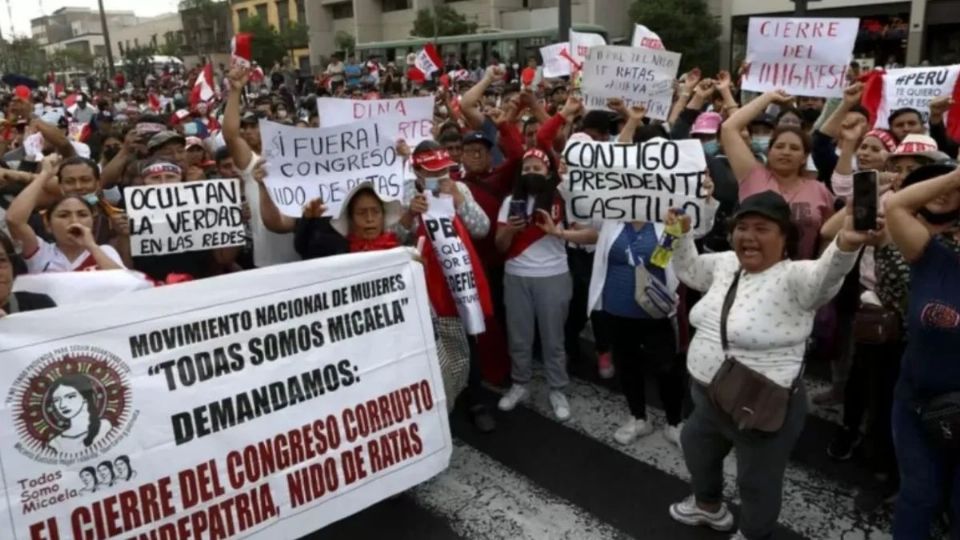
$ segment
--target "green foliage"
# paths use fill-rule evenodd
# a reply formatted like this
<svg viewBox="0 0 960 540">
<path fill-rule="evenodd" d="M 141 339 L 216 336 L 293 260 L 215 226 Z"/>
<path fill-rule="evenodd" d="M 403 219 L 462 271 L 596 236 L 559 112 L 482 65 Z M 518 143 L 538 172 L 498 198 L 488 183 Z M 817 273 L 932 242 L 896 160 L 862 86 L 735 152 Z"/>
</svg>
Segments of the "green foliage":
<svg viewBox="0 0 960 540">
<path fill-rule="evenodd" d="M 252 34 L 251 45 L 254 60 L 266 69 L 273 65 L 277 61 L 281 60 L 286 54 L 287 49 L 279 32 L 265 20 L 257 16 L 250 16 L 240 24 L 240 32 L 246 32 Z"/>
<path fill-rule="evenodd" d="M 279 33 L 284 48 L 289 51 L 301 48 L 306 48 L 309 43 L 309 31 L 308 27 L 305 23 L 297 21 L 298 22 L 290 22 L 284 30 Z"/>
<path fill-rule="evenodd" d="M 44 56 L 42 48 L 31 38 L 19 37 L 10 42 L 0 42 L 0 70 L 4 73 L 13 73 L 25 75 L 44 80 L 43 76 L 47 69 L 47 62 Z"/>
<path fill-rule="evenodd" d="M 720 23 L 709 11 L 704 0 L 636 0 L 629 9 L 629 15 L 634 22 L 645 25 L 660 36 L 666 49 L 682 53 L 680 72 L 685 72 L 698 66 L 705 74 L 713 75 L 718 69 L 719 49 L 717 40 L 721 31 Z"/>
<path fill-rule="evenodd" d="M 91 53 L 87 51 L 69 48 L 65 48 L 54 51 L 47 59 L 48 68 L 54 71 L 66 71 L 71 70 L 92 71 L 94 67 L 94 57 Z"/>
<path fill-rule="evenodd" d="M 354 36 L 348 32 L 339 29 L 335 35 L 334 39 L 336 51 L 344 51 L 347 55 L 351 54 L 355 50 L 356 40 Z"/>
<path fill-rule="evenodd" d="M 425 37 L 446 36 L 476 33 L 477 23 L 468 22 L 465 16 L 452 7 L 440 4 L 432 9 L 426 8 L 418 10 L 411 32 L 411 36 Z"/>
</svg>

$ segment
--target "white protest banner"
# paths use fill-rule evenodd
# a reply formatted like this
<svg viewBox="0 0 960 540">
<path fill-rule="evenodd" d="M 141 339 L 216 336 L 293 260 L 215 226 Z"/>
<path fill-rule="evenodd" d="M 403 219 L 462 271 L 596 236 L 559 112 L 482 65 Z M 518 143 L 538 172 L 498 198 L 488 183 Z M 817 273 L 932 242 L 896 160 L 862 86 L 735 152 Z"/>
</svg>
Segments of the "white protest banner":
<svg viewBox="0 0 960 540">
<path fill-rule="evenodd" d="M 570 219 L 579 222 L 587 222 L 591 220 L 664 222 L 670 208 L 682 208 L 691 216 L 692 226 L 697 232 L 705 232 L 710 227 L 703 210 L 707 203 L 703 186 L 706 175 L 706 164 L 701 143 L 696 140 L 670 140 L 655 138 L 643 143 L 629 144 L 611 142 L 575 141 L 568 142 L 563 152 L 563 158 L 568 170 L 561 190 L 567 202 L 567 209 Z"/>
<path fill-rule="evenodd" d="M 954 65 L 892 69 L 883 74 L 883 96 L 877 112 L 875 127 L 887 129 L 889 113 L 907 107 L 915 109 L 921 113 L 923 121 L 926 125 L 929 117 L 929 102 L 936 97 L 955 95 L 960 73 L 960 64 Z"/>
<path fill-rule="evenodd" d="M 742 78 L 742 89 L 759 92 L 782 89 L 792 95 L 826 97 L 840 97 L 846 84 L 846 72 L 853 57 L 853 50 L 859 26 L 859 18 L 785 18 L 751 17 L 749 23 L 746 61 L 749 65 Z"/>
<path fill-rule="evenodd" d="M 153 288 L 155 284 L 139 271 L 117 269 L 79 272 L 54 272 L 20 275 L 14 282 L 12 290 L 16 292 L 30 292 L 49 296 L 57 306 L 103 301 L 136 291 Z"/>
<path fill-rule="evenodd" d="M 5 361 L 0 383 L 4 404 L 0 412 L 0 462 L 3 468 L 0 510 L 2 538 L 274 539 L 299 537 L 431 478 L 448 466 L 451 451 L 446 402 L 421 264 L 413 262 L 407 248 L 292 263 L 149 290 L 104 302 L 22 313 L 0 320 L 0 356 Z"/>
<path fill-rule="evenodd" d="M 329 127 L 342 125 L 375 118 L 385 134 L 390 137 L 403 139 L 412 147 L 423 140 L 432 138 L 434 98 L 430 96 L 423 97 L 369 100 L 349 100 L 334 98 L 317 98 L 317 105 L 321 126 Z"/>
<path fill-rule="evenodd" d="M 681 54 L 667 51 L 617 46 L 592 47 L 583 69 L 583 80 L 581 89 L 585 107 L 589 109 L 604 109 L 609 98 L 622 98 L 627 107 L 637 104 L 645 105 L 648 118 L 666 120 L 672 103 L 673 85 L 680 62 Z"/>
<path fill-rule="evenodd" d="M 242 245 L 246 242 L 242 214 L 242 193 L 237 179 L 217 179 L 147 186 L 132 186 L 124 188 L 124 198 L 130 223 L 131 256 L 161 255 Z"/>
<path fill-rule="evenodd" d="M 632 42 L 632 47 L 641 47 L 660 50 L 665 48 L 658 34 L 657 34 L 642 24 L 635 24 Z"/>
<path fill-rule="evenodd" d="M 606 45 L 606 41 L 602 35 L 594 33 L 587 33 L 570 30 L 570 54 L 578 69 L 582 66 L 587 57 L 590 50 L 593 47 Z"/>
<path fill-rule="evenodd" d="M 478 335 L 485 332 L 484 316 L 470 256 L 465 244 L 458 234 L 454 225 L 455 211 L 453 197 L 446 195 L 435 197 L 427 190 L 428 210 L 422 214 L 424 227 L 434 248 L 434 253 L 443 268 L 444 276 L 456 304 L 460 318 L 468 335 Z"/>
<path fill-rule="evenodd" d="M 543 76 L 547 78 L 553 78 L 567 76 L 571 75 L 573 64 L 569 52 L 570 46 L 568 42 L 562 42 L 539 48 L 543 62 Z"/>
<path fill-rule="evenodd" d="M 327 215 L 338 215 L 345 196 L 358 184 L 367 181 L 372 183 L 380 195 L 387 199 L 402 199 L 403 193 L 402 159 L 397 155 L 393 138 L 376 120 L 368 119 L 360 122 L 321 128 L 300 128 L 267 121 L 259 122 L 268 176 L 265 180 L 271 198 L 284 215 L 300 218 L 304 204 L 318 196 L 327 208 Z"/>
</svg>

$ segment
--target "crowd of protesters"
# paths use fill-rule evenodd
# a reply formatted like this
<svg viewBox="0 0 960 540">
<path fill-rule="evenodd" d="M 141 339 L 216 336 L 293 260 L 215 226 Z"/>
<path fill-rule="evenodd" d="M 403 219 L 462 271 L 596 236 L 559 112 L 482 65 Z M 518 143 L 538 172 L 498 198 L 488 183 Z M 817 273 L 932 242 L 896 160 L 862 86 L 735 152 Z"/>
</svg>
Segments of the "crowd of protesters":
<svg viewBox="0 0 960 540">
<path fill-rule="evenodd" d="M 430 78 L 404 62 L 335 57 L 316 79 L 300 80 L 283 63 L 266 74 L 256 65 L 216 71 L 217 99 L 199 103 L 190 96 L 199 68 L 185 74 L 168 70 L 135 88 L 120 78 L 79 87 L 10 88 L 4 95 L 0 195 L 6 222 L 0 237 L 0 305 L 5 315 L 53 306 L 44 295 L 9 292 L 19 274 L 127 268 L 141 272 L 161 286 L 300 260 L 416 244 L 426 234 L 420 217 L 439 196 L 453 199 L 456 231 L 468 249 L 487 320 L 485 333 L 467 336 L 429 242 L 421 251 L 442 362 L 460 363 L 464 381 L 446 388 L 460 396 L 478 431 L 496 430 L 494 405 L 483 402 L 481 379 L 507 387 L 496 406 L 504 415 L 529 397 L 536 359 L 542 361 L 551 410 L 560 422 L 576 415 L 566 396 L 571 364 L 590 361 L 601 378 L 618 378 L 628 405 L 614 439 L 625 446 L 657 430 L 647 412 L 646 377 L 653 377 L 667 419 L 662 435 L 682 452 L 691 476 L 692 495 L 668 509 L 677 522 L 735 532 L 733 538 L 769 539 L 779 516 L 784 471 L 809 411 L 803 377 L 806 362 L 830 364 L 832 388 L 813 400 L 814 405 L 843 405 L 843 424 L 823 448 L 834 460 L 864 459 L 874 478 L 856 493 L 857 510 L 868 513 L 894 503 L 894 538 L 920 539 L 945 529 L 960 539 L 960 447 L 930 425 L 960 429 L 960 172 L 956 165 L 958 142 L 947 136 L 949 97 L 933 99 L 928 120 L 916 109 L 893 110 L 886 129 L 874 128 L 853 68 L 842 98 L 827 100 L 772 91 L 746 99 L 732 74 L 689 72 L 676 81 L 673 107 L 667 122 L 649 120 L 643 108 L 612 99 L 605 110 L 585 110 L 574 80 L 544 78 L 534 58 L 522 69 L 493 56 L 486 65 L 451 63 Z M 318 95 L 357 99 L 435 95 L 433 140 L 396 147 L 412 169 L 402 200 L 386 200 L 368 183 L 349 193 L 339 216 L 326 216 L 323 200 L 310 201 L 296 220 L 280 212 L 268 194 L 259 124 L 264 119 L 300 127 L 323 126 L 314 98 Z M 673 212 L 667 222 L 576 222 L 565 215 L 562 150 L 572 140 L 641 143 L 660 138 L 700 140 L 706 160 L 707 233 L 693 239 L 688 217 Z M 249 237 L 246 246 L 152 256 L 132 256 L 122 188 L 206 179 L 240 178 Z M 853 174 L 860 170 L 879 170 L 878 229 L 855 231 L 852 218 Z M 741 511 L 737 525 L 723 501 L 723 458 L 735 448 Z M 742 416 L 743 396 L 731 396 L 731 385 L 754 385 L 769 397 L 767 415 Z M 651 261 L 668 226 L 683 231 L 666 266 Z M 867 339 L 860 328 L 880 319 L 895 321 Z M 584 351 L 580 337 L 589 321 L 593 350 Z M 654 288 L 662 303 L 634 293 Z"/>
</svg>

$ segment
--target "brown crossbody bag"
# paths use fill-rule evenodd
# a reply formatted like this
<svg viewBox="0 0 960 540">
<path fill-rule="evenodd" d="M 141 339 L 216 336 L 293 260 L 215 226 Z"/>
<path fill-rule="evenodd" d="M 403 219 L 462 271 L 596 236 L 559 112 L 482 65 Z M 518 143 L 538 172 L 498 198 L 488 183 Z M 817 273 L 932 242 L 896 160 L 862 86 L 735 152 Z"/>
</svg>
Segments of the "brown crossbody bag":
<svg viewBox="0 0 960 540">
<path fill-rule="evenodd" d="M 736 426 L 742 430 L 756 430 L 764 432 L 776 432 L 783 426 L 791 398 L 798 388 L 797 382 L 801 379 L 803 369 L 788 389 L 777 384 L 762 374 L 742 364 L 729 354 L 729 346 L 727 334 L 727 320 L 735 298 L 741 273 L 739 269 L 728 290 L 722 306 L 720 328 L 723 351 L 726 359 L 711 381 L 707 389 L 708 397 L 715 406 L 730 416 Z"/>
</svg>

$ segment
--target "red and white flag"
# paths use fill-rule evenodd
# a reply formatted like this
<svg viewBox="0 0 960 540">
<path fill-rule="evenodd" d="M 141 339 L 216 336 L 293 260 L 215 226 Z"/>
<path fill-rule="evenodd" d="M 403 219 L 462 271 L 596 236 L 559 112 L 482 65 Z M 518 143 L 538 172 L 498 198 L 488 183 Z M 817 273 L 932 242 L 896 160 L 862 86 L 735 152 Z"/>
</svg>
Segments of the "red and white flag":
<svg viewBox="0 0 960 540">
<path fill-rule="evenodd" d="M 252 60 L 252 34 L 248 33 L 238 33 L 231 39 L 231 61 L 233 65 L 244 67 L 250 67 Z"/>
<path fill-rule="evenodd" d="M 416 54 L 415 67 L 428 77 L 435 71 L 441 70 L 442 61 L 435 47 L 432 43 L 428 43 Z"/>
<path fill-rule="evenodd" d="M 213 67 L 211 63 L 207 63 L 198 75 L 191 93 L 190 100 L 190 104 L 191 108 L 195 108 L 199 102 L 207 102 L 211 100 L 216 96 L 215 85 L 213 75 Z"/>
</svg>

